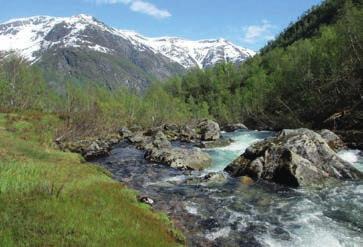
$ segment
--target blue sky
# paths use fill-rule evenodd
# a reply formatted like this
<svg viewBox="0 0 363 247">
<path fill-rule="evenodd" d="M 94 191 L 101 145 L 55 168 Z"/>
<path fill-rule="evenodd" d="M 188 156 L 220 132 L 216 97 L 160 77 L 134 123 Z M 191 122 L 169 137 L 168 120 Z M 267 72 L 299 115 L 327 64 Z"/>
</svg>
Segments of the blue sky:
<svg viewBox="0 0 363 247">
<path fill-rule="evenodd" d="M 277 34 L 291 22 L 296 20 L 304 11 L 319 3 L 323 0 L 0 0 L 0 22 L 13 18 L 37 15 L 70 16 L 82 13 L 92 15 L 111 26 L 117 28 L 134 30 L 148 36 L 176 36 L 192 39 L 225 38 L 239 45 L 255 50 L 260 49 L 266 42 Z"/>
</svg>

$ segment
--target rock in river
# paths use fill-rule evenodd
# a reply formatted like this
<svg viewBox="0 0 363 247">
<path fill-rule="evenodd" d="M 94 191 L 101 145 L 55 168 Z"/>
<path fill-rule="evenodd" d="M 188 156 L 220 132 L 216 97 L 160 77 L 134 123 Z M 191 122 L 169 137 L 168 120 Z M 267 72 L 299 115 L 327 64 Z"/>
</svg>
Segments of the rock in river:
<svg viewBox="0 0 363 247">
<path fill-rule="evenodd" d="M 150 161 L 166 164 L 173 168 L 191 170 L 201 170 L 208 167 L 211 163 L 211 159 L 209 155 L 205 153 L 198 148 L 187 149 L 181 148 L 177 148 L 173 147 L 173 148 L 168 147 L 164 148 L 158 148 L 154 147 L 156 148 L 151 148 L 146 151 L 145 158 Z"/>
<path fill-rule="evenodd" d="M 202 121 L 198 124 L 198 128 L 200 132 L 202 141 L 214 141 L 219 139 L 220 137 L 220 129 L 219 124 L 211 120 L 207 120 L 207 119 Z"/>
<path fill-rule="evenodd" d="M 326 178 L 347 179 L 357 179 L 363 177 L 362 173 L 356 169 L 349 163 L 341 159 L 329 145 L 327 141 L 320 134 L 308 129 L 297 129 L 293 130 L 282 130 L 277 137 L 267 139 L 249 146 L 243 154 L 224 169 L 233 176 L 248 176 L 256 180 L 263 179 L 294 187 L 303 186 L 322 183 Z"/>
<path fill-rule="evenodd" d="M 198 148 L 187 148 L 173 147 L 168 139 L 164 133 L 160 130 L 159 130 L 151 136 L 147 136 L 142 132 L 138 132 L 128 138 L 128 140 L 138 148 L 144 150 L 145 150 L 145 159 L 150 161 L 164 164 L 177 169 L 199 170 L 203 169 L 207 167 L 211 164 L 211 159 L 209 155 Z"/>
</svg>

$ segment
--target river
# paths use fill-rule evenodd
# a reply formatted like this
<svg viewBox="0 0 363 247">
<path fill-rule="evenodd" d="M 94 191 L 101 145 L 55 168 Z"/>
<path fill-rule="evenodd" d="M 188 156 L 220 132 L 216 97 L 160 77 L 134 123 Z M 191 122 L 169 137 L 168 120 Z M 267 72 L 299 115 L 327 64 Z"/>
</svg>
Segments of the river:
<svg viewBox="0 0 363 247">
<path fill-rule="evenodd" d="M 245 184 L 238 178 L 232 178 L 223 173 L 223 169 L 252 143 L 273 135 L 275 133 L 264 131 L 240 131 L 232 133 L 223 133 L 227 137 L 232 138 L 234 142 L 226 147 L 205 150 L 212 156 L 213 162 L 212 166 L 206 170 L 201 172 L 181 171 L 169 168 L 161 164 L 153 164 L 143 159 L 143 152 L 126 143 L 121 143 L 113 149 L 110 156 L 96 161 L 112 173 L 116 179 L 137 190 L 142 194 L 151 197 L 155 202 L 154 208 L 165 212 L 172 218 L 175 223 L 185 234 L 188 246 L 310 246 L 327 246 L 331 247 L 340 246 L 363 246 L 363 181 L 351 181 L 339 182 L 323 187 L 293 189 L 262 181 L 254 184 Z M 339 154 L 342 158 L 350 162 L 359 169 L 363 171 L 363 156 L 361 152 L 356 150 L 343 150 Z M 209 172 L 220 172 L 227 178 L 210 183 L 197 179 L 203 177 Z"/>
</svg>

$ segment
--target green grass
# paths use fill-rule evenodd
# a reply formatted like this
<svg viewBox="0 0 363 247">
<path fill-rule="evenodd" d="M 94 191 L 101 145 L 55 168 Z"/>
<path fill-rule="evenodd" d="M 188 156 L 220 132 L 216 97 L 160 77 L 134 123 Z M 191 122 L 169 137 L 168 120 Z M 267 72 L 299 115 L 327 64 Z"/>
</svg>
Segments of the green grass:
<svg viewBox="0 0 363 247">
<path fill-rule="evenodd" d="M 50 142 L 52 134 L 52 129 L 58 120 L 54 116 L 20 115 L 0 114 L 0 246 L 174 246 L 183 245 L 184 240 L 182 236 L 172 225 L 165 215 L 153 211 L 147 206 L 137 202 L 135 192 L 110 178 L 107 172 L 97 166 L 85 163 L 81 157 L 75 154 L 61 152 L 51 148 Z"/>
</svg>

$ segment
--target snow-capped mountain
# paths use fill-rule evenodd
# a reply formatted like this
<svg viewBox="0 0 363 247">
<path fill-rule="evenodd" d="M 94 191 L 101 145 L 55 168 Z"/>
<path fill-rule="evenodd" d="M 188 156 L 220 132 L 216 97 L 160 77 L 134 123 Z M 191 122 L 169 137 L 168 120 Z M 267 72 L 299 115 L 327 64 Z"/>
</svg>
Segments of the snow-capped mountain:
<svg viewBox="0 0 363 247">
<path fill-rule="evenodd" d="M 81 45 L 87 46 L 88 48 L 103 52 L 108 52 L 107 48 L 86 41 L 82 39 L 81 32 L 84 31 L 87 26 L 96 26 L 104 30 L 113 31 L 90 16 L 81 14 L 81 15 L 68 18 L 53 17 L 47 16 L 37 16 L 26 18 L 12 19 L 4 23 L 0 24 L 0 50 L 5 51 L 16 51 L 26 59 L 33 62 L 40 58 L 40 51 L 48 49 L 55 45 L 61 44 L 64 47 L 78 47 Z M 57 29 L 58 25 L 68 26 L 68 32 L 59 39 L 55 40 L 50 37 L 52 33 Z"/>
<path fill-rule="evenodd" d="M 235 63 L 242 62 L 248 58 L 255 55 L 255 51 L 240 47 L 224 39 L 211 39 L 194 41 L 181 38 L 172 37 L 149 38 L 132 31 L 120 30 L 119 31 L 123 36 L 131 41 L 136 46 L 141 48 L 145 46 L 152 49 L 153 51 L 158 52 L 187 68 L 196 67 L 203 68 L 208 67 L 222 61 Z"/>
<path fill-rule="evenodd" d="M 209 66 L 221 61 L 229 61 L 234 63 L 241 62 L 255 54 L 252 50 L 239 47 L 224 39 L 215 39 L 195 41 L 172 37 L 150 38 L 141 35 L 135 32 L 126 30 L 117 30 L 108 26 L 92 17 L 82 14 L 81 15 L 64 18 L 60 17 L 40 16 L 10 20 L 0 25 L 0 51 L 18 50 L 27 60 L 34 61 L 40 58 L 39 53 L 40 50 L 48 49 L 57 44 L 61 44 L 65 47 L 75 47 L 84 46 L 97 51 L 105 53 L 111 53 L 113 48 L 105 47 L 96 43 L 92 43 L 82 38 L 81 32 L 88 26 L 92 26 L 97 27 L 102 30 L 129 40 L 140 50 L 151 49 L 154 53 L 159 53 L 180 64 L 185 68 L 188 68 L 197 66 L 201 68 Z M 47 40 L 47 36 L 57 25 L 62 24 L 70 27 L 69 32 L 60 40 Z"/>
<path fill-rule="evenodd" d="M 0 24 L 0 53 L 16 52 L 32 63 L 37 64 L 49 74 L 58 76 L 57 81 L 75 77 L 80 80 L 102 81 L 107 87 L 114 88 L 121 84 L 142 89 L 153 79 L 162 79 L 181 72 L 188 68 L 195 67 L 205 68 L 221 61 L 229 61 L 235 63 L 241 62 L 254 55 L 253 51 L 239 47 L 224 39 L 192 41 L 180 38 L 165 37 L 161 38 L 149 38 L 132 31 L 120 30 L 110 27 L 91 16 L 82 14 L 77 16 L 67 17 L 37 16 L 26 18 L 13 19 Z M 49 76 L 51 80 L 55 78 Z"/>
</svg>

